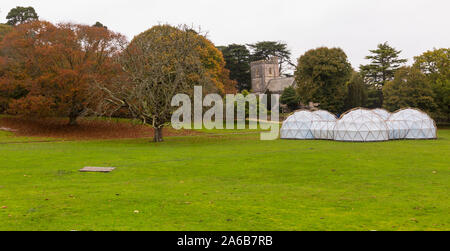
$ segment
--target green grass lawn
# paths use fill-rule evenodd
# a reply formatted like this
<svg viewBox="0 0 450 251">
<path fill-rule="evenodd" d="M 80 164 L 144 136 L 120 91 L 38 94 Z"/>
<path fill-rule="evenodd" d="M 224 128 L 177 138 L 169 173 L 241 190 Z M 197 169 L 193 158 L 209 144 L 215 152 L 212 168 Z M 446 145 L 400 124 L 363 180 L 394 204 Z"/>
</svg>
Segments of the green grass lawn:
<svg viewBox="0 0 450 251">
<path fill-rule="evenodd" d="M 259 141 L 259 134 L 250 132 L 246 135 L 213 135 L 166 138 L 166 142 L 159 144 L 149 143 L 149 139 L 100 141 L 13 143 L 23 141 L 3 132 L 0 136 L 0 157 L 0 230 L 450 230 L 450 130 L 440 130 L 439 140 L 423 141 L 396 141 L 377 143 L 347 143 L 327 141 Z M 78 173 L 83 166 L 114 166 L 118 169 L 110 174 Z"/>
<path fill-rule="evenodd" d="M 13 133 L 12 132 L 0 131 L 0 144 L 19 143 L 41 142 L 46 141 L 46 142 L 51 141 L 59 141 L 61 140 L 48 138 L 30 137 L 15 137 Z M 0 154 L 1 156 L 1 152 Z"/>
</svg>

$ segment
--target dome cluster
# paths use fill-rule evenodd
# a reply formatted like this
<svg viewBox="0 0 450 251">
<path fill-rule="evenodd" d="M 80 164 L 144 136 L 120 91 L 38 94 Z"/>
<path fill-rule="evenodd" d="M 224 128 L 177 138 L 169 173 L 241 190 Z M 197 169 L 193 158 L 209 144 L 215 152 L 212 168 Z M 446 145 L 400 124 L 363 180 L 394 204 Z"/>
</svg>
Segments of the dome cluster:
<svg viewBox="0 0 450 251">
<path fill-rule="evenodd" d="M 410 108 L 401 110 L 392 114 L 385 110 L 381 109 L 370 110 L 362 108 L 358 108 L 349 111 L 342 115 L 340 119 L 328 112 L 322 110 L 313 112 L 307 111 L 301 111 L 297 112 L 288 118 L 283 124 L 281 131 L 281 139 L 324 139 L 340 141 L 361 142 L 366 142 L 383 141 L 401 139 L 435 139 L 437 136 L 437 129 L 434 121 L 425 113 L 417 109 Z"/>
</svg>

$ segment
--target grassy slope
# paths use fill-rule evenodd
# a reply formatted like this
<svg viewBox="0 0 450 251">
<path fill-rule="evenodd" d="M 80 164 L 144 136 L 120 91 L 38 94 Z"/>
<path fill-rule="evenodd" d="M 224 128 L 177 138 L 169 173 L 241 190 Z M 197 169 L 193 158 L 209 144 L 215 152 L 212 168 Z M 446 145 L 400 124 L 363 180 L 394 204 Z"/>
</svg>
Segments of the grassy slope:
<svg viewBox="0 0 450 251">
<path fill-rule="evenodd" d="M 49 141 L 61 141 L 61 139 L 42 138 L 38 137 L 17 137 L 13 135 L 15 134 L 11 132 L 1 131 L 0 132 L 0 144 L 11 143 L 17 143 L 30 142 Z"/>
<path fill-rule="evenodd" d="M 167 142 L 160 144 L 148 143 L 148 140 L 132 140 L 12 144 L 0 144 L 0 230 L 450 230 L 450 165 L 450 130 L 440 130 L 440 140 L 426 141 L 398 141 L 378 143 L 345 143 L 326 141 L 258 141 L 258 134 L 245 135 L 181 137 L 167 138 Z M 117 166 L 118 170 L 109 174 L 90 174 L 77 172 L 82 166 Z"/>
</svg>

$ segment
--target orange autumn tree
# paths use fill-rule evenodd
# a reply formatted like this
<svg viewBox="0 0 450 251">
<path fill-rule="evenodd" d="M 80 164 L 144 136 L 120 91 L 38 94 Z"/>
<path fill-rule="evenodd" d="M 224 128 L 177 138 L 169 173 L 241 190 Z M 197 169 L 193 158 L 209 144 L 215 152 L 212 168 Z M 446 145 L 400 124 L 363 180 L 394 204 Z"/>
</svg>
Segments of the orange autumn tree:
<svg viewBox="0 0 450 251">
<path fill-rule="evenodd" d="M 234 94 L 237 92 L 236 89 L 237 82 L 229 78 L 230 71 L 225 68 L 226 63 L 223 56 L 222 52 L 209 40 L 204 36 L 198 35 L 199 40 L 201 41 L 201 45 L 198 49 L 202 62 L 206 69 L 206 74 L 209 74 L 211 80 L 216 88 L 216 90 L 207 90 L 207 92 L 212 92 L 216 91 L 222 94 Z"/>
<path fill-rule="evenodd" d="M 221 53 L 210 41 L 187 26 L 181 25 L 176 27 L 168 25 L 157 25 L 138 35 L 130 42 L 119 58 L 123 70 L 123 74 L 118 75 L 114 85 L 107 87 L 99 85 L 100 89 L 109 95 L 104 101 L 103 110 L 113 112 L 124 108 L 128 110 L 132 117 L 154 128 L 154 142 L 163 142 L 163 128 L 170 124 L 172 115 L 178 108 L 171 105 L 173 96 L 181 93 L 193 96 L 194 86 L 202 86 L 205 93 L 219 93 L 223 94 L 234 87 L 229 81 L 228 72 L 224 71 L 225 62 Z"/>
<path fill-rule="evenodd" d="M 34 117 L 60 116 L 69 118 L 69 124 L 76 125 L 77 118 L 95 110 L 98 104 L 102 99 L 101 92 L 95 88 L 99 82 L 106 86 L 120 71 L 120 67 L 114 59 L 127 43 L 125 37 L 103 28 L 67 23 L 54 25 L 48 22 L 38 21 L 17 26 L 14 30 L 6 35 L 0 44 L 1 66 L 4 75 L 0 78 L 0 89 L 12 90 L 20 86 L 26 89 L 27 94 L 9 103 L 9 113 Z"/>
</svg>

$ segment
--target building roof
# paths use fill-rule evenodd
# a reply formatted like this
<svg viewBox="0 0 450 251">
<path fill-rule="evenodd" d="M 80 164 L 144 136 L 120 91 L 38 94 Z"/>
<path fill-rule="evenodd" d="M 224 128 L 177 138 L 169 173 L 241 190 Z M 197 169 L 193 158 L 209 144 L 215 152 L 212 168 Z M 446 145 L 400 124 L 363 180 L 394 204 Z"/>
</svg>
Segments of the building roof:
<svg viewBox="0 0 450 251">
<path fill-rule="evenodd" d="M 269 82 L 267 86 L 266 91 L 270 91 L 272 93 L 281 93 L 288 87 L 293 86 L 295 82 L 295 78 L 291 77 L 287 77 L 283 78 L 279 78 L 271 80 Z"/>
</svg>

